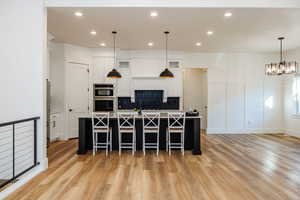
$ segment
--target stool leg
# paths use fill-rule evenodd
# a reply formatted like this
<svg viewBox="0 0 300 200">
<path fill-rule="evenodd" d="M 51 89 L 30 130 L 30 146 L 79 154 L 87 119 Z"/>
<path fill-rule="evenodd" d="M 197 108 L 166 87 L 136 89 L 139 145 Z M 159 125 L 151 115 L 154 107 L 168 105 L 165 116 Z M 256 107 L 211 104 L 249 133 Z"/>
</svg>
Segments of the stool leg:
<svg viewBox="0 0 300 200">
<path fill-rule="evenodd" d="M 95 133 L 93 133 L 93 156 L 95 156 Z"/>
<path fill-rule="evenodd" d="M 119 157 L 121 154 L 121 144 L 122 140 L 121 142 L 122 134 L 123 133 L 119 132 Z"/>
<path fill-rule="evenodd" d="M 145 152 L 146 154 L 145 150 L 145 146 L 146 138 L 145 140 L 146 135 L 144 131 L 143 134 L 143 153 L 145 157 Z"/>
<path fill-rule="evenodd" d="M 157 155 L 158 157 L 159 149 L 159 130 L 157 133 Z"/>
<path fill-rule="evenodd" d="M 112 151 L 112 130 L 109 131 L 110 137 L 110 151 Z"/>
<path fill-rule="evenodd" d="M 108 149 L 109 147 L 108 148 L 109 144 L 109 140 L 108 142 L 109 136 L 109 129 L 106 133 L 106 157 L 108 154 Z"/>
<path fill-rule="evenodd" d="M 169 155 L 171 155 L 171 135 L 169 131 L 168 133 L 168 145 Z"/>
<path fill-rule="evenodd" d="M 95 145 L 96 143 L 95 152 L 96 154 L 98 150 L 98 133 L 95 134 L 95 139 L 96 142 Z"/>
<path fill-rule="evenodd" d="M 133 143 L 132 146 L 133 144 L 132 149 L 132 155 L 134 155 L 135 151 L 135 129 L 133 132 L 133 141 L 132 141 Z"/>
<path fill-rule="evenodd" d="M 133 132 L 135 132 L 134 137 L 135 140 L 133 141 L 135 141 L 134 146 L 134 151 L 136 151 L 136 130 Z"/>
<path fill-rule="evenodd" d="M 166 152 L 168 152 L 168 130 L 166 130 Z"/>
<path fill-rule="evenodd" d="M 182 134 L 182 153 L 184 156 L 184 138 L 185 140 L 184 135 L 184 131 Z"/>
</svg>

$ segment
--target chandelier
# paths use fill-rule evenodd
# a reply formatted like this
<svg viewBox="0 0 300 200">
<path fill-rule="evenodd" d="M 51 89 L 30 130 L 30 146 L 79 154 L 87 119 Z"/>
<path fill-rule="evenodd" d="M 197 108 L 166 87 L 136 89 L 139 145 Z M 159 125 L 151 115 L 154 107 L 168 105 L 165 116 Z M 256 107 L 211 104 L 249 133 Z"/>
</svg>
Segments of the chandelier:
<svg viewBox="0 0 300 200">
<path fill-rule="evenodd" d="M 278 39 L 280 42 L 280 62 L 278 63 L 274 63 L 266 64 L 265 69 L 266 76 L 267 75 L 275 75 L 292 74 L 297 73 L 298 65 L 299 64 L 295 61 L 289 62 L 284 61 L 283 58 L 282 41 L 286 38 L 282 37 L 278 38 Z"/>
</svg>

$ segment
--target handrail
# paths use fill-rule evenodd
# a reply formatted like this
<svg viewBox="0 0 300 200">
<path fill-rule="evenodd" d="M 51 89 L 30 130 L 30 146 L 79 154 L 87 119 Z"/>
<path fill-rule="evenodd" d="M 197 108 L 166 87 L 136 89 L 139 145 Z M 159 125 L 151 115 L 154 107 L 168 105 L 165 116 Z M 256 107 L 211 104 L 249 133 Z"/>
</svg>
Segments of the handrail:
<svg viewBox="0 0 300 200">
<path fill-rule="evenodd" d="M 41 117 L 30 117 L 32 118 L 28 118 L 9 122 L 2 123 L 1 122 L 0 127 L 11 126 L 12 135 L 9 137 L 13 137 L 10 139 L 12 142 L 11 147 L 12 155 L 11 153 L 12 159 L 12 168 L 10 168 L 12 171 L 12 175 L 6 178 L 3 178 L 7 176 L 5 175 L 2 177 L 0 177 L 0 188 L 8 184 L 8 183 L 12 183 L 16 182 L 18 177 L 19 177 L 30 170 L 40 164 L 37 160 L 37 120 L 41 119 L 39 118 Z M 33 155 L 32 165 L 28 166 L 20 171 L 20 170 L 16 171 L 16 160 L 20 157 L 16 157 L 16 148 L 18 148 L 16 145 L 16 140 L 20 140 L 20 138 L 16 137 L 18 133 L 17 130 L 19 127 L 16 126 L 16 124 L 22 123 L 30 121 L 34 123 L 31 125 L 33 129 L 32 131 L 33 141 L 32 140 L 33 146 L 32 144 L 33 150 Z"/>
<path fill-rule="evenodd" d="M 33 118 L 28 118 L 20 120 L 13 121 L 9 122 L 2 123 L 1 122 L 0 127 L 5 126 L 16 124 L 28 121 L 37 120 L 41 118 L 39 117 L 31 117 Z"/>
</svg>

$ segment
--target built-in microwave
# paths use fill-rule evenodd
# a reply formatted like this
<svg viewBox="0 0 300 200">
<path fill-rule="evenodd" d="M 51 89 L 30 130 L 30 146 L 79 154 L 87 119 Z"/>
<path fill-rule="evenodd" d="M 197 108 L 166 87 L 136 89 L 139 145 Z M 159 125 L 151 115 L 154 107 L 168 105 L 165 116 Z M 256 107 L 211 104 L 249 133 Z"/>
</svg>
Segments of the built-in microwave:
<svg viewBox="0 0 300 200">
<path fill-rule="evenodd" d="M 103 100 L 105 99 L 95 99 L 94 102 L 94 111 L 97 112 L 110 112 L 114 111 L 114 100 L 107 99 Z"/>
<path fill-rule="evenodd" d="M 114 88 L 112 84 L 94 84 L 94 97 L 110 97 L 114 96 Z"/>
</svg>

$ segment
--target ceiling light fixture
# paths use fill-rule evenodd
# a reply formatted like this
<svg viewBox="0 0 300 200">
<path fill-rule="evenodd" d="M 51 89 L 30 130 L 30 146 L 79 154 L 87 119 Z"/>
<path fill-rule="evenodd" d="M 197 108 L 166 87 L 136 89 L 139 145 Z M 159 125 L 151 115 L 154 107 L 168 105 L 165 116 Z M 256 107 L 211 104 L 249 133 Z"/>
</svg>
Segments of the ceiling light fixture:
<svg viewBox="0 0 300 200">
<path fill-rule="evenodd" d="M 197 41 L 196 46 L 201 46 L 201 44 L 202 43 L 198 42 Z"/>
<path fill-rule="evenodd" d="M 83 13 L 79 12 L 75 12 L 74 15 L 78 17 L 82 17 L 83 15 Z"/>
<path fill-rule="evenodd" d="M 97 32 L 93 30 L 89 33 L 92 35 L 96 35 L 97 33 Z"/>
<path fill-rule="evenodd" d="M 282 41 L 286 38 L 282 37 L 278 38 L 278 39 L 280 42 L 280 62 L 278 63 L 274 63 L 266 64 L 265 69 L 266 76 L 267 75 L 275 75 L 290 74 L 294 74 L 298 72 L 298 63 L 295 61 L 291 62 L 287 62 L 283 60 L 283 54 L 282 45 Z"/>
<path fill-rule="evenodd" d="M 100 46 L 105 47 L 106 45 L 106 43 L 100 43 Z"/>
<path fill-rule="evenodd" d="M 113 31 L 112 34 L 113 34 L 114 46 L 114 66 L 112 70 L 113 71 L 110 71 L 107 75 L 108 78 L 120 78 L 122 77 L 120 73 L 115 69 L 116 67 L 116 36 L 117 32 L 115 31 Z"/>
<path fill-rule="evenodd" d="M 160 73 L 160 77 L 163 78 L 174 78 L 174 76 L 172 72 L 170 70 L 169 72 L 168 65 L 168 36 L 169 32 L 167 31 L 164 32 L 166 39 L 166 47 L 165 51 L 166 57 L 166 62 L 165 67 L 166 67 L 164 71 Z"/>
<path fill-rule="evenodd" d="M 207 31 L 207 35 L 213 35 L 214 32 L 212 31 Z"/>
<path fill-rule="evenodd" d="M 148 45 L 148 46 L 152 47 L 154 45 L 153 42 L 149 42 Z"/>
<path fill-rule="evenodd" d="M 157 17 L 158 15 L 159 14 L 155 11 L 152 11 L 150 14 L 151 17 Z"/>
<path fill-rule="evenodd" d="M 232 13 L 230 12 L 226 12 L 224 15 L 224 17 L 231 17 L 232 15 Z"/>
</svg>

